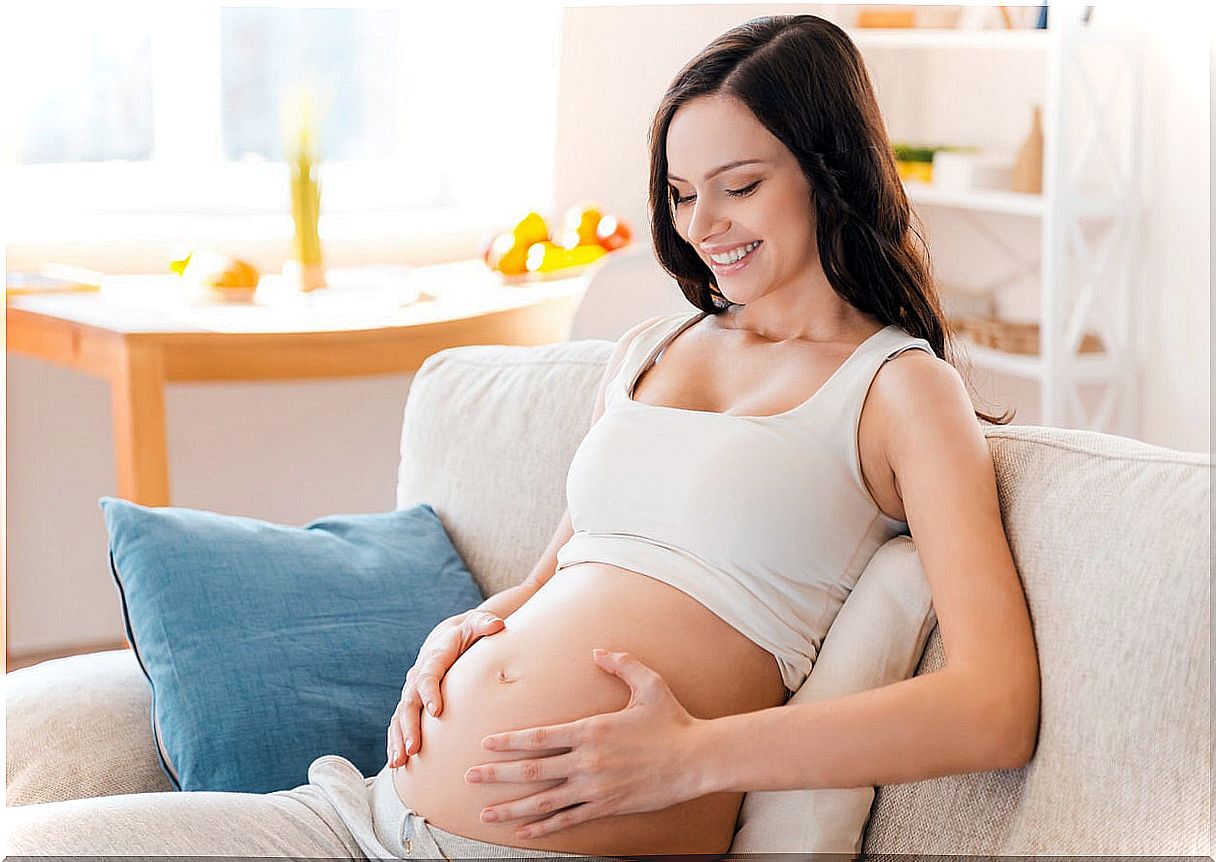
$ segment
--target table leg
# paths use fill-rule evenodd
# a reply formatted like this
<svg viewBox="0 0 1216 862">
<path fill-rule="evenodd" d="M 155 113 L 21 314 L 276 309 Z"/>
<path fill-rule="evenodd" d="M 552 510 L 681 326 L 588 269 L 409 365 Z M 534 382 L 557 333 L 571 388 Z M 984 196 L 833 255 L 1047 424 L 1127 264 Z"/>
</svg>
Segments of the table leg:
<svg viewBox="0 0 1216 862">
<path fill-rule="evenodd" d="M 163 358 L 158 348 L 125 341 L 119 351 L 111 379 L 111 394 L 118 487 L 118 496 L 144 506 L 169 506 L 169 489 L 165 407 Z"/>
</svg>

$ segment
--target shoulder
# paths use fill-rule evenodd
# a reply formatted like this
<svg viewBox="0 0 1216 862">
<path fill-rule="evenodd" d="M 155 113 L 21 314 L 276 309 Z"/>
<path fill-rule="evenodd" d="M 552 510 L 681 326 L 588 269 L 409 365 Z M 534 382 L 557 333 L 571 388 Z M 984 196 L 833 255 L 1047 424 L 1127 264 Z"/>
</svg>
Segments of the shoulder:
<svg viewBox="0 0 1216 862">
<path fill-rule="evenodd" d="M 929 451 L 984 439 L 965 381 L 954 365 L 923 350 L 912 349 L 904 351 L 882 364 L 873 382 L 869 397 L 884 434 L 884 447 L 890 464 L 896 471 L 911 451 L 923 458 Z"/>
<path fill-rule="evenodd" d="M 617 338 L 606 365 L 604 375 L 605 379 L 609 378 L 615 374 L 632 346 L 642 334 L 667 323 L 667 321 L 674 321 L 684 316 L 686 312 L 673 313 L 656 315 L 642 320 L 630 327 Z"/>
<path fill-rule="evenodd" d="M 659 314 L 642 320 L 632 326 L 621 335 L 617 342 L 618 346 L 623 345 L 627 346 L 631 343 L 642 333 L 654 327 L 660 326 L 670 321 L 673 325 L 678 320 L 686 316 L 687 312 Z"/>
</svg>

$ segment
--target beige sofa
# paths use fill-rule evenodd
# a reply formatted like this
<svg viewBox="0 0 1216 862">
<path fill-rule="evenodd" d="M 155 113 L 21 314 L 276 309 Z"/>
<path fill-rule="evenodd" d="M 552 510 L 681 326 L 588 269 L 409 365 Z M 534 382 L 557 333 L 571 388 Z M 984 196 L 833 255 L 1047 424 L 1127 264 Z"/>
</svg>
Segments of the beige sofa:
<svg viewBox="0 0 1216 862">
<path fill-rule="evenodd" d="M 1006 527 L 1032 611 L 1042 673 L 1042 721 L 1036 754 L 1024 769 L 942 778 L 863 791 L 864 852 L 943 854 L 1210 854 L 1210 454 L 1183 453 L 1097 433 L 1018 426 L 986 429 L 995 460 Z M 492 593 L 520 580 L 539 557 L 564 506 L 564 479 L 570 459 L 590 420 L 595 389 L 612 345 L 606 340 L 586 339 L 534 347 L 478 346 L 448 349 L 429 358 L 414 379 L 405 409 L 397 504 L 432 503 L 484 591 Z M 149 727 L 150 692 L 130 652 L 115 651 L 46 662 L 8 675 L 8 805 L 170 788 L 159 768 Z M 940 636 L 931 617 L 907 671 L 930 673 L 944 663 Z M 748 848 L 789 849 L 794 825 L 755 821 Z M 883 549 L 863 575 L 857 592 L 885 566 L 907 565 L 907 558 Z M 832 626 L 820 657 L 823 665 L 839 626 Z"/>
</svg>

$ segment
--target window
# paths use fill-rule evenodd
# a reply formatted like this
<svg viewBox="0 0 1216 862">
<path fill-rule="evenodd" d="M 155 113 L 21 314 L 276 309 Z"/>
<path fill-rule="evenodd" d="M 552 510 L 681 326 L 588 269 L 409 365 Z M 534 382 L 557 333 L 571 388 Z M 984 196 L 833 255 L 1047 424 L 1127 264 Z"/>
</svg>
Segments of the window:
<svg viewBox="0 0 1216 862">
<path fill-rule="evenodd" d="M 285 119 L 298 94 L 307 92 L 318 105 L 318 148 L 328 159 L 347 160 L 392 158 L 397 146 L 396 109 L 400 80 L 400 11 L 383 9 L 281 8 L 223 8 L 220 17 L 221 111 L 221 149 L 225 160 L 284 159 Z"/>
<path fill-rule="evenodd" d="M 96 7 L 83 7 L 80 13 L 87 26 L 57 30 L 56 37 L 38 41 L 41 49 L 22 76 L 23 86 L 10 88 L 16 105 L 18 137 L 15 142 L 19 161 L 26 164 L 93 162 L 117 159 L 145 160 L 151 157 L 153 142 L 152 111 L 152 73 L 150 33 L 144 22 L 130 14 L 102 14 Z M 57 17 L 47 11 L 34 11 L 39 28 L 49 35 Z"/>
<path fill-rule="evenodd" d="M 10 209 L 21 214 L 18 227 L 42 217 L 49 226 L 72 214 L 210 215 L 218 218 L 254 214 L 287 218 L 287 173 L 283 160 L 288 109 L 306 91 L 317 110 L 317 142 L 321 159 L 322 225 L 334 215 L 415 211 L 511 212 L 548 205 L 551 199 L 560 5 L 539 5 L 524 12 L 510 4 L 466 9 L 429 4 L 380 5 L 331 2 L 321 6 L 196 2 L 58 7 L 9 14 L 21 34 L 4 60 L 25 85 L 8 117 L 4 165 Z"/>
</svg>

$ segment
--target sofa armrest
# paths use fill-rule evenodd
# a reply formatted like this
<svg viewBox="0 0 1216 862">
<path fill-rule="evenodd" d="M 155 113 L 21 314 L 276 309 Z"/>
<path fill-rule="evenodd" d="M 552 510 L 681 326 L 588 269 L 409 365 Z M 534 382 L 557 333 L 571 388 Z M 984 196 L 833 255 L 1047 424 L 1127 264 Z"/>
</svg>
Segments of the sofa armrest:
<svg viewBox="0 0 1216 862">
<path fill-rule="evenodd" d="M 131 650 L 125 649 L 79 655 L 47 661 L 6 674 L 7 761 L 6 766 L 7 806 L 109 795 L 172 790 L 172 786 L 160 765 L 150 724 L 151 690 Z"/>
</svg>

